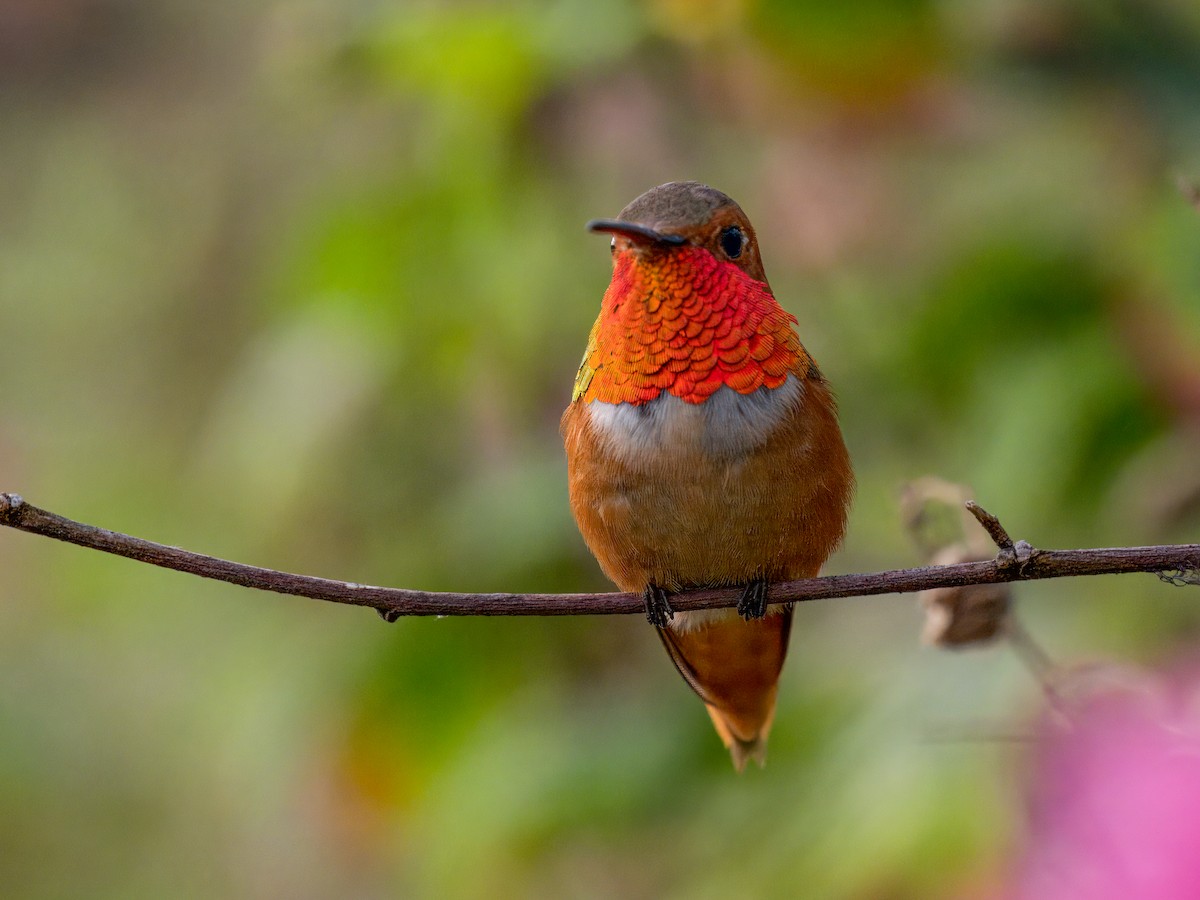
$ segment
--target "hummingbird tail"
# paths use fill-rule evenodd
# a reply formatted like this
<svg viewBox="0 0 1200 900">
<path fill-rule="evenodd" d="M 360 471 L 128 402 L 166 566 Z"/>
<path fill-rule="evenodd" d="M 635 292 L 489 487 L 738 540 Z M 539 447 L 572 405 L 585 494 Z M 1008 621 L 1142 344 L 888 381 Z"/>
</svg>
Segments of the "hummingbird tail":
<svg viewBox="0 0 1200 900">
<path fill-rule="evenodd" d="M 773 607 L 763 619 L 744 621 L 732 611 L 718 619 L 706 618 L 697 625 L 688 620 L 689 613 L 679 613 L 670 626 L 657 630 L 679 673 L 704 702 L 718 734 L 730 752 L 735 768 L 743 770 L 747 761 L 753 759 L 761 765 L 765 762 L 766 743 L 774 715 L 778 679 L 786 653 L 792 618 L 791 606 Z"/>
<path fill-rule="evenodd" d="M 747 761 L 752 760 L 761 768 L 766 765 L 767 736 L 771 722 L 766 723 L 760 732 L 750 740 L 743 739 L 734 734 L 720 710 L 706 703 L 707 711 L 721 740 L 729 751 L 736 771 L 740 773 L 744 771 Z"/>
</svg>

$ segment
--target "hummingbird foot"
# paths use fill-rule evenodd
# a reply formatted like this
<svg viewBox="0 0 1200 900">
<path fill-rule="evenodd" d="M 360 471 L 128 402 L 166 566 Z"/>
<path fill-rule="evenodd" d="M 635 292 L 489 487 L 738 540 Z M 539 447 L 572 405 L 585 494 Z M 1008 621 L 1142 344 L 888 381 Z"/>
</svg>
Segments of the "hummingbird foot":
<svg viewBox="0 0 1200 900">
<path fill-rule="evenodd" d="M 660 628 L 665 627 L 674 616 L 674 611 L 670 605 L 668 592 L 652 582 L 648 585 L 643 593 L 643 597 L 648 621 L 653 625 Z"/>
<path fill-rule="evenodd" d="M 383 620 L 389 624 L 394 623 L 401 617 L 401 613 L 395 610 L 389 609 L 378 609 L 377 607 L 376 611 Z"/>
<path fill-rule="evenodd" d="M 760 619 L 766 615 L 768 603 L 769 582 L 763 579 L 756 579 L 746 586 L 737 606 L 737 611 L 745 620 Z"/>
</svg>

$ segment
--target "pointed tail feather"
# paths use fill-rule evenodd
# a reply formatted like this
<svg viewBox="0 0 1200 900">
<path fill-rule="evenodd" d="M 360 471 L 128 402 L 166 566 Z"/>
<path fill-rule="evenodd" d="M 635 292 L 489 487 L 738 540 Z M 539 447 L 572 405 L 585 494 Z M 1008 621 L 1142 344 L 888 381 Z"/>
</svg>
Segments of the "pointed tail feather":
<svg viewBox="0 0 1200 900">
<path fill-rule="evenodd" d="M 765 761 L 766 743 L 774 715 L 778 678 L 786 655 L 792 620 L 792 607 L 786 606 L 760 619 L 747 622 L 733 614 L 689 628 L 685 619 L 676 626 L 658 629 L 661 638 L 678 671 L 706 705 L 716 731 L 730 752 L 735 767 L 740 772 L 750 758 L 762 765 Z"/>
<path fill-rule="evenodd" d="M 771 722 L 767 721 L 752 739 L 746 740 L 736 735 L 720 710 L 706 703 L 707 711 L 720 738 L 730 753 L 734 767 L 739 773 L 743 771 L 748 760 L 753 760 L 762 769 L 765 765 L 766 759 L 767 739 Z"/>
</svg>

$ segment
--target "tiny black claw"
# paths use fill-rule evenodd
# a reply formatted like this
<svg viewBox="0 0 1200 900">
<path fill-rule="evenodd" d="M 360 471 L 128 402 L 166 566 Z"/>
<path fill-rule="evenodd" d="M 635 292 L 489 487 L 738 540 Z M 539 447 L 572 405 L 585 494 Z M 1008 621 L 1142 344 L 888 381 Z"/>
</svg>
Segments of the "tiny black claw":
<svg viewBox="0 0 1200 900">
<path fill-rule="evenodd" d="M 401 617 L 401 613 L 399 611 L 391 609 L 381 609 L 377 608 L 376 611 L 380 617 L 389 624 L 394 623 Z"/>
<path fill-rule="evenodd" d="M 737 605 L 737 611 L 745 620 L 760 619 L 766 615 L 768 603 L 768 591 L 769 585 L 766 580 L 759 579 L 748 583 Z"/>
<path fill-rule="evenodd" d="M 644 591 L 643 596 L 648 621 L 657 627 L 665 627 L 674 616 L 674 612 L 670 605 L 668 593 L 662 588 L 652 582 Z"/>
</svg>

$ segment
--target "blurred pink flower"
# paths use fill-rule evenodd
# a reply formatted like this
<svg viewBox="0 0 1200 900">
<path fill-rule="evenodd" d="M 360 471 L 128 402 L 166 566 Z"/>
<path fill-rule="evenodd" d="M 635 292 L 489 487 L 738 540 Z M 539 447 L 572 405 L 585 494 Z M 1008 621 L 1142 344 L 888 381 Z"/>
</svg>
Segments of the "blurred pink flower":
<svg viewBox="0 0 1200 900">
<path fill-rule="evenodd" d="M 1079 705 L 1070 725 L 1047 726 L 1036 755 L 1028 846 L 1018 877 L 1016 896 L 1025 900 L 1195 900 L 1200 897 L 1200 709 L 1197 682 L 1193 680 L 1092 694 Z"/>
</svg>

